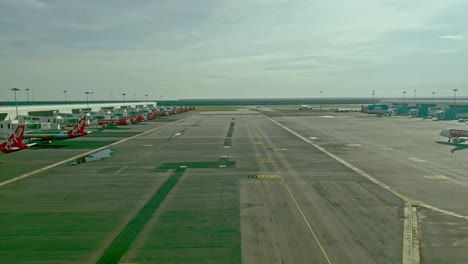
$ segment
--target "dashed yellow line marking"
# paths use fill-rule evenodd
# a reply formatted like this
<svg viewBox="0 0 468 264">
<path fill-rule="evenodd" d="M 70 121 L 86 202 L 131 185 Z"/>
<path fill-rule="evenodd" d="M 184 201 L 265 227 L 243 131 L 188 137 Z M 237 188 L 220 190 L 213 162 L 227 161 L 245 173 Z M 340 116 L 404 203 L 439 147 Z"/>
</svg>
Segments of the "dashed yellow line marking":
<svg viewBox="0 0 468 264">
<path fill-rule="evenodd" d="M 283 184 L 282 182 L 276 181 L 263 181 L 261 182 L 257 180 L 251 180 L 246 182 L 249 184 L 257 184 L 262 183 L 266 184 L 264 183 L 275 184 Z"/>
<path fill-rule="evenodd" d="M 260 159 L 262 160 L 261 161 L 266 164 L 270 163 L 273 161 L 269 158 L 265 157 Z"/>
<path fill-rule="evenodd" d="M 260 141 L 255 141 L 256 146 L 257 145 L 261 145 L 263 143 Z"/>
<path fill-rule="evenodd" d="M 289 149 L 285 148 L 273 148 L 274 151 L 286 151 Z"/>
<path fill-rule="evenodd" d="M 434 180 L 441 180 L 448 179 L 449 177 L 442 175 L 425 175 L 424 178 Z"/>
</svg>

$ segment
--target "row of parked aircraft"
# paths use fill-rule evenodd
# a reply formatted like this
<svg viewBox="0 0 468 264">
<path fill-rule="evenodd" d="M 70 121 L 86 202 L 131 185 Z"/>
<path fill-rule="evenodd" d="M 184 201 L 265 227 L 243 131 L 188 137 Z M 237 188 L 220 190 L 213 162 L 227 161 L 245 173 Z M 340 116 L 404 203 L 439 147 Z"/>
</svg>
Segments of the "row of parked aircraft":
<svg viewBox="0 0 468 264">
<path fill-rule="evenodd" d="M 49 142 L 57 140 L 63 140 L 88 135 L 92 131 L 85 131 L 86 118 L 82 117 L 69 131 L 58 130 L 36 131 L 25 131 L 25 125 L 19 125 L 9 137 L 6 141 L 0 144 L 0 151 L 4 153 L 9 153 L 23 150 L 42 142 Z M 127 125 L 136 124 L 148 120 L 152 120 L 157 118 L 157 116 L 164 116 L 171 115 L 192 110 L 194 110 L 194 106 L 187 106 L 185 107 L 173 108 L 169 110 L 157 111 L 148 112 L 146 116 L 143 116 L 141 112 L 138 112 L 136 116 L 123 116 L 116 118 L 97 120 L 96 124 L 101 125 Z"/>
<path fill-rule="evenodd" d="M 145 120 L 141 113 L 142 112 L 138 112 L 136 116 L 122 116 L 117 118 L 109 119 L 101 119 L 97 120 L 97 124 L 100 125 L 127 125 L 136 124 L 144 121 Z"/>
<path fill-rule="evenodd" d="M 25 131 L 25 125 L 19 125 L 14 131 L 8 138 L 6 142 L 0 144 L 0 150 L 4 153 L 9 153 L 18 151 L 26 149 L 32 146 L 36 145 L 41 142 L 50 142 L 54 140 L 62 140 L 74 138 L 87 135 L 91 132 L 84 131 L 86 120 L 85 116 L 79 120 L 79 122 L 73 126 L 73 128 L 67 131 L 58 130 L 36 131 Z"/>
</svg>

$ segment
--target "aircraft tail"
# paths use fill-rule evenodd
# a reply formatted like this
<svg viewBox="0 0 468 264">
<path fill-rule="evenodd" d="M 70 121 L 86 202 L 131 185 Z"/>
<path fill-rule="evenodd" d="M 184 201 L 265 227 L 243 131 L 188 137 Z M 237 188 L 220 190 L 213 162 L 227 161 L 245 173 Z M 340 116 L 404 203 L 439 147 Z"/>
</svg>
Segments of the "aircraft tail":
<svg viewBox="0 0 468 264">
<path fill-rule="evenodd" d="M 141 112 L 139 111 L 137 114 L 136 118 L 137 122 L 143 122 L 144 121 L 144 117 L 143 117 Z"/>
<path fill-rule="evenodd" d="M 80 119 L 77 124 L 74 125 L 72 129 L 67 132 L 67 134 L 71 137 L 75 137 L 85 135 L 88 133 L 83 130 L 85 129 L 86 117 L 84 117 Z"/>
<path fill-rule="evenodd" d="M 361 112 L 364 113 L 368 113 L 368 110 L 366 106 L 365 105 L 361 105 Z"/>
<path fill-rule="evenodd" d="M 0 151 L 5 152 L 3 153 L 8 153 L 24 149 L 28 147 L 27 145 L 23 144 L 22 143 L 25 126 L 20 124 L 8 138 L 6 142 L 0 144 Z"/>
</svg>

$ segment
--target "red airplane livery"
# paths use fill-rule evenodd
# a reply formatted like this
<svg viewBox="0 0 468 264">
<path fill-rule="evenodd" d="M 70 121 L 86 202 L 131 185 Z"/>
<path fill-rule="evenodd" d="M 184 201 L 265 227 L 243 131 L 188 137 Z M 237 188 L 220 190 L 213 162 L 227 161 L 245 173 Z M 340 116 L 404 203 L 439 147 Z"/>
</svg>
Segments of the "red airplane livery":
<svg viewBox="0 0 468 264">
<path fill-rule="evenodd" d="M 448 142 L 452 141 L 454 143 L 461 143 L 465 142 L 468 138 L 468 130 L 452 129 L 444 129 L 438 134 L 440 135 L 448 138 Z"/>
<path fill-rule="evenodd" d="M 117 119 L 106 119 L 98 120 L 98 124 L 101 125 L 106 125 L 110 124 L 115 125 L 127 125 L 139 123 L 143 121 L 144 121 L 144 119 L 141 115 L 141 112 L 138 112 L 136 116 L 127 117 L 129 116 L 123 116 Z"/>
<path fill-rule="evenodd" d="M 19 125 L 9 137 L 6 142 L 0 144 L 0 150 L 4 153 L 9 153 L 19 151 L 25 149 L 26 149 L 31 146 L 36 145 L 35 143 L 31 144 L 24 144 L 22 143 L 25 126 L 23 125 Z"/>
<path fill-rule="evenodd" d="M 44 141 L 61 140 L 74 138 L 87 135 L 91 132 L 84 131 L 86 120 L 85 116 L 77 122 L 72 129 L 67 131 L 57 130 L 32 131 L 27 131 L 23 134 L 26 141 Z"/>
<path fill-rule="evenodd" d="M 148 112 L 147 116 L 147 120 L 151 120 L 156 119 L 158 115 L 158 111 L 154 110 L 153 112 Z"/>
</svg>

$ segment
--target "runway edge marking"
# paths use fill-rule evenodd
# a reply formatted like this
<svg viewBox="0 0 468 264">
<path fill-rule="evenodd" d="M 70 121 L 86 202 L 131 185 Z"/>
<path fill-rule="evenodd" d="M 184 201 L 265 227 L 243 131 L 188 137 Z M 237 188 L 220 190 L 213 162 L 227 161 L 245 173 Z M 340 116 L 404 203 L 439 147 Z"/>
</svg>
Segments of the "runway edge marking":
<svg viewBox="0 0 468 264">
<path fill-rule="evenodd" d="M 373 177 L 369 174 L 354 166 L 346 161 L 335 155 L 309 140 L 303 136 L 269 117 L 265 115 L 269 120 L 296 136 L 334 159 L 367 179 L 390 192 L 405 202 L 414 206 L 419 206 L 436 211 L 441 213 L 468 220 L 468 216 L 461 215 L 454 212 L 435 207 L 431 205 L 425 203 L 421 201 L 414 200 L 398 192 L 379 180 Z"/>
<path fill-rule="evenodd" d="M 88 155 L 100 150 L 122 143 L 126 141 L 152 132 L 168 126 L 179 122 L 186 119 L 187 117 L 184 118 L 164 125 L 147 131 L 141 133 L 131 137 L 127 138 L 121 140 L 102 147 L 89 151 L 64 160 L 47 166 L 36 170 L 8 180 L 0 183 L 0 187 L 1 187 L 14 182 L 28 177 L 43 171 L 45 171 L 52 168 L 60 165 L 74 160 L 83 156 Z"/>
</svg>

